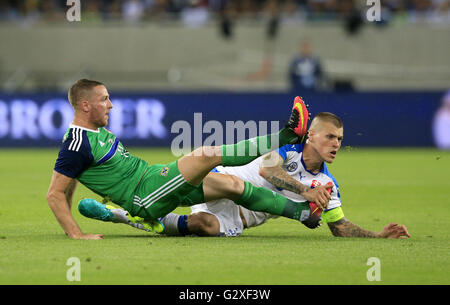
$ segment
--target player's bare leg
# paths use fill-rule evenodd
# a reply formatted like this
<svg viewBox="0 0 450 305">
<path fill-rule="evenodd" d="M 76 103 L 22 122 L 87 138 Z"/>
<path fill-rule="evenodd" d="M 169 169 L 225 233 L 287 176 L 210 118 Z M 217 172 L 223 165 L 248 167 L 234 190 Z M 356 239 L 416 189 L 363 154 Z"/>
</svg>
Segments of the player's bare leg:
<svg viewBox="0 0 450 305">
<path fill-rule="evenodd" d="M 220 225 L 218 219 L 213 215 L 208 213 L 202 212 L 192 214 L 188 216 L 188 227 L 190 232 L 199 236 L 210 236 L 212 237 L 217 236 L 220 232 Z"/>
<path fill-rule="evenodd" d="M 218 173 L 211 172 L 204 178 L 203 183 L 203 189 L 206 202 L 215 200 L 225 198 L 235 201 L 239 200 L 243 193 L 244 192 L 245 184 L 243 180 L 235 176 Z"/>
<path fill-rule="evenodd" d="M 220 146 L 205 146 L 196 149 L 187 155 L 182 157 L 177 161 L 177 165 L 180 172 L 186 181 L 194 185 L 199 185 L 207 174 L 214 168 L 222 163 L 221 148 Z"/>
</svg>

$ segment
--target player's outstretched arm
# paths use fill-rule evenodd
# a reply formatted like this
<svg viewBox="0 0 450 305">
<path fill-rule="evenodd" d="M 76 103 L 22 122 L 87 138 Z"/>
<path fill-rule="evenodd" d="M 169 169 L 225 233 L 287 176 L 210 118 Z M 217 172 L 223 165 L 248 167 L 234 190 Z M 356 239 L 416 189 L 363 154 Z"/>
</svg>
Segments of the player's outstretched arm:
<svg viewBox="0 0 450 305">
<path fill-rule="evenodd" d="M 327 190 L 328 188 L 332 188 L 333 185 L 320 186 L 312 189 L 301 183 L 290 175 L 282 168 L 283 160 L 281 156 L 277 152 L 273 151 L 263 156 L 262 161 L 260 165 L 259 174 L 275 187 L 280 188 L 302 195 L 308 202 L 314 202 L 322 209 L 326 209 L 329 201 L 331 197 Z"/>
<path fill-rule="evenodd" d="M 70 178 L 55 171 L 53 171 L 52 179 L 50 185 L 46 198 L 50 207 L 59 223 L 65 232 L 70 238 L 77 239 L 102 239 L 103 235 L 101 234 L 83 234 L 81 230 L 71 214 L 71 206 L 72 196 L 76 186 L 76 182 L 75 179 Z"/>
<path fill-rule="evenodd" d="M 410 237 L 409 233 L 404 225 L 399 225 L 395 223 L 392 223 L 384 227 L 382 231 L 378 233 L 363 229 L 357 225 L 349 221 L 344 217 L 337 221 L 328 223 L 328 225 L 333 235 L 337 237 L 356 237 L 379 238 L 397 238 Z"/>
</svg>

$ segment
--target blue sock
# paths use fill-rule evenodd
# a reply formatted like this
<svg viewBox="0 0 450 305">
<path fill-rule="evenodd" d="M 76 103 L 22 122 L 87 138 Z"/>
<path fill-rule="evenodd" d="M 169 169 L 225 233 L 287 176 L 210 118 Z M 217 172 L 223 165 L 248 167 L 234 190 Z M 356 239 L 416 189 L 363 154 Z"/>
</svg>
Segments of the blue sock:
<svg viewBox="0 0 450 305">
<path fill-rule="evenodd" d="M 188 228 L 187 223 L 188 215 L 180 215 L 180 216 L 178 219 L 178 225 L 177 223 L 178 230 L 181 235 L 189 235 L 191 234 Z"/>
</svg>

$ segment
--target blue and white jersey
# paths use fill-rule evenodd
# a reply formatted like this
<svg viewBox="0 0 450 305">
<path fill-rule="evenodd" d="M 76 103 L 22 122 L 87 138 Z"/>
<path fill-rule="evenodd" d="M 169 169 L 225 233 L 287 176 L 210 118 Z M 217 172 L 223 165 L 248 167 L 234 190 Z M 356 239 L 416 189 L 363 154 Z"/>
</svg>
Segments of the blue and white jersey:
<svg viewBox="0 0 450 305">
<path fill-rule="evenodd" d="M 328 170 L 324 162 L 320 172 L 315 174 L 307 170 L 304 162 L 302 156 L 304 144 L 296 144 L 294 145 L 285 145 L 277 150 L 278 154 L 282 157 L 284 161 L 282 165 L 283 169 L 291 176 L 305 185 L 312 188 L 332 182 L 333 186 L 327 211 L 341 206 L 341 202 L 338 183 Z M 291 200 L 298 202 L 306 201 L 305 197 L 290 191 L 276 188 L 262 177 L 259 174 L 259 167 L 263 157 L 259 157 L 247 165 L 235 167 L 217 167 L 217 172 L 234 175 L 259 187 L 264 187 L 278 193 Z"/>
</svg>

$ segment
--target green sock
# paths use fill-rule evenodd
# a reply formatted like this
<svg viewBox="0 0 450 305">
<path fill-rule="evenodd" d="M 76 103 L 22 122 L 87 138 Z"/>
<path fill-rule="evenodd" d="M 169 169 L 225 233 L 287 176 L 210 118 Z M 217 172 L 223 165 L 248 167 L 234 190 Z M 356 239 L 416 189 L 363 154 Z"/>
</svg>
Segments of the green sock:
<svg viewBox="0 0 450 305">
<path fill-rule="evenodd" d="M 306 202 L 294 202 L 282 196 L 277 193 L 262 187 L 255 187 L 250 183 L 245 181 L 244 192 L 236 203 L 250 210 L 259 211 L 281 216 L 302 221 L 305 217 L 309 217 L 309 204 Z M 303 210 L 308 212 L 303 213 L 303 218 L 302 215 Z"/>
<path fill-rule="evenodd" d="M 260 156 L 275 149 L 285 145 L 295 143 L 299 137 L 291 130 L 287 128 L 283 128 L 278 133 L 265 135 L 241 141 L 235 144 L 222 145 L 222 166 L 235 166 L 244 165 L 249 163 Z M 278 138 L 278 144 L 273 140 Z"/>
</svg>

